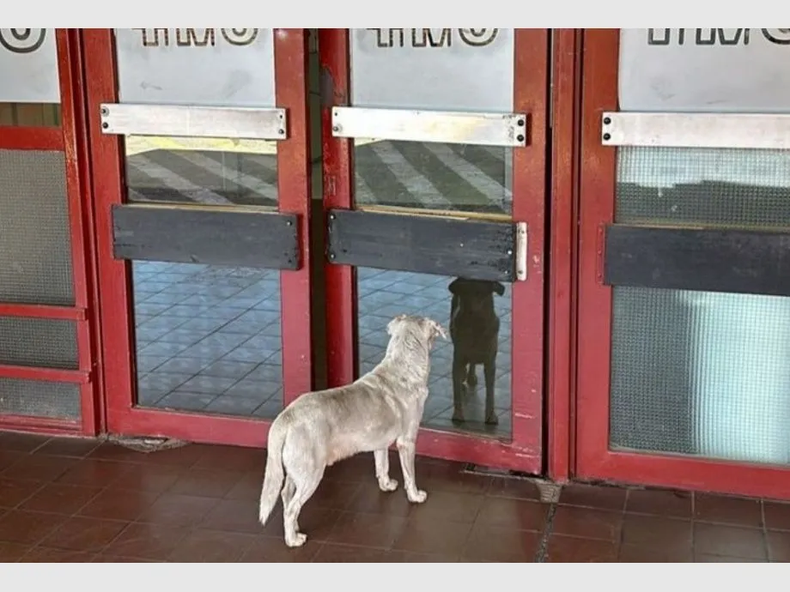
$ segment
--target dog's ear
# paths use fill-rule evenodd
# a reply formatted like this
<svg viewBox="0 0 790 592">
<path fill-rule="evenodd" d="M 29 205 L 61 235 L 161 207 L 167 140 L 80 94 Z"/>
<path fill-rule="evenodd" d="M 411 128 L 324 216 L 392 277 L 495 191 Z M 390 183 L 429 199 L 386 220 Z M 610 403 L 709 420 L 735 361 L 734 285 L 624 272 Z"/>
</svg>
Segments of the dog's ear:
<svg viewBox="0 0 790 592">
<path fill-rule="evenodd" d="M 445 340 L 448 338 L 445 330 L 440 323 L 432 319 L 427 318 L 425 319 L 429 326 L 431 331 L 431 338 L 434 339 L 440 336 Z"/>
<path fill-rule="evenodd" d="M 459 278 L 457 278 L 451 282 L 448 287 L 448 290 L 453 294 L 457 294 L 462 285 L 461 282 L 462 280 Z"/>
<path fill-rule="evenodd" d="M 387 332 L 389 335 L 393 335 L 396 327 L 400 324 L 406 319 L 407 315 L 405 314 L 400 314 L 395 317 L 388 323 L 387 328 Z"/>
<path fill-rule="evenodd" d="M 499 296 L 503 296 L 505 291 L 505 286 L 501 283 L 497 281 L 496 282 L 492 282 L 493 291 L 495 291 Z"/>
</svg>

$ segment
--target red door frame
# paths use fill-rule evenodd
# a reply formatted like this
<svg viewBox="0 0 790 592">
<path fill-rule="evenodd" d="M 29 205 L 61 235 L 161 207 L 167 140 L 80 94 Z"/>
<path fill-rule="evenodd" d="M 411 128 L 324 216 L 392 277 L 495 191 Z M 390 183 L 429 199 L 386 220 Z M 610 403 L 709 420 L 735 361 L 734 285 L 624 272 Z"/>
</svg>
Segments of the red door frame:
<svg viewBox="0 0 790 592">
<path fill-rule="evenodd" d="M 92 327 L 98 324 L 95 308 L 91 304 L 93 300 L 94 270 L 89 254 L 93 238 L 90 220 L 92 215 L 87 164 L 83 104 L 82 57 L 77 29 L 56 29 L 56 35 L 61 101 L 61 126 L 3 126 L 0 130 L 0 149 L 56 151 L 64 153 L 72 259 L 72 272 L 75 301 L 74 306 L 53 306 L 0 303 L 0 316 L 69 320 L 77 323 L 78 369 L 72 370 L 6 365 L 0 365 L 0 377 L 16 379 L 62 382 L 80 385 L 81 420 L 72 420 L 14 415 L 0 415 L 0 429 L 16 430 L 52 434 L 79 434 L 92 437 L 102 430 L 101 401 L 97 394 L 101 392 L 101 375 L 96 370 L 100 362 L 99 352 L 94 350 Z"/>
<path fill-rule="evenodd" d="M 133 318 L 128 262 L 113 259 L 111 205 L 124 202 L 122 138 L 102 134 L 99 123 L 100 102 L 117 102 L 117 81 L 113 34 L 111 29 L 84 29 L 82 33 L 85 46 L 89 122 L 96 201 L 96 226 L 101 306 L 105 320 L 101 328 L 106 361 L 105 374 L 108 430 L 113 433 L 136 435 L 161 435 L 199 442 L 261 447 L 267 442 L 269 420 L 134 407 L 135 384 L 134 349 L 130 324 Z M 311 311 L 310 304 L 310 151 L 307 82 L 307 32 L 303 29 L 274 29 L 275 90 L 277 106 L 288 109 L 288 138 L 277 145 L 279 212 L 298 214 L 302 265 L 295 271 L 281 271 L 281 304 L 284 403 L 288 403 L 300 394 L 312 389 Z"/>
<path fill-rule="evenodd" d="M 549 32 L 545 29 L 516 29 L 514 71 L 514 111 L 529 113 L 531 134 L 528 147 L 513 150 L 513 220 L 528 222 L 528 281 L 512 283 L 512 352 L 512 378 L 513 382 L 512 421 L 512 442 L 422 428 L 417 443 L 418 454 L 534 473 L 542 472 L 543 406 L 544 260 L 545 256 L 544 229 L 546 186 L 546 143 L 548 80 Z M 319 49 L 323 83 L 322 126 L 325 211 L 331 208 L 353 209 L 352 140 L 333 137 L 331 131 L 331 107 L 349 105 L 350 67 L 348 29 L 319 29 Z M 326 278 L 328 379 L 330 387 L 346 384 L 355 378 L 356 362 L 356 293 L 355 268 L 333 264 L 325 265 Z"/>
<path fill-rule="evenodd" d="M 614 220 L 616 148 L 601 146 L 601 112 L 618 110 L 618 68 L 619 31 L 615 29 L 602 30 L 585 30 L 583 43 L 582 156 L 581 162 L 578 326 L 579 336 L 578 377 L 577 416 L 585 419 L 577 425 L 576 450 L 576 474 L 583 479 L 599 479 L 755 496 L 790 498 L 790 470 L 776 467 L 647 453 L 616 452 L 609 450 L 609 409 L 612 289 L 602 284 L 603 226 Z"/>
</svg>

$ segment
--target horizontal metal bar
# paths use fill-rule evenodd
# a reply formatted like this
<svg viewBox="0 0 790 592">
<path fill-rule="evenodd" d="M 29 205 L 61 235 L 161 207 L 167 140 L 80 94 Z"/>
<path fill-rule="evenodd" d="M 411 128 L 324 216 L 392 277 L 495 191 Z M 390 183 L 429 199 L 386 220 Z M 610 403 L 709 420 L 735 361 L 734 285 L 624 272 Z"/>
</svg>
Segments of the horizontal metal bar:
<svg viewBox="0 0 790 592">
<path fill-rule="evenodd" d="M 510 282 L 516 281 L 516 225 L 511 222 L 474 221 L 442 216 L 406 215 L 334 209 L 329 212 L 327 235 L 327 253 L 330 263 L 460 277 L 471 279 Z"/>
<path fill-rule="evenodd" d="M 638 226 L 614 224 L 606 227 L 603 283 L 607 285 L 734 293 L 790 296 L 790 233 L 753 230 L 714 229 Z"/>
<path fill-rule="evenodd" d="M 84 321 L 86 318 L 86 310 L 82 308 L 41 305 L 17 304 L 4 303 L 0 305 L 0 317 L 22 317 L 79 321 Z"/>
<path fill-rule="evenodd" d="M 698 148 L 787 149 L 790 145 L 790 115 L 774 114 L 696 113 L 663 113 L 603 112 L 602 117 L 602 144 L 609 146 L 675 147 Z"/>
<path fill-rule="evenodd" d="M 519 147 L 526 145 L 528 121 L 526 114 L 473 113 L 469 112 L 429 111 L 351 107 L 338 107 L 332 108 L 332 132 L 334 137 L 353 138 L 373 138 L 381 140 L 390 140 Z"/>
<path fill-rule="evenodd" d="M 52 382 L 59 382 L 77 384 L 88 384 L 91 380 L 91 372 L 82 370 L 72 370 L 52 368 L 34 367 L 0 364 L 0 378 L 8 378 L 24 380 L 36 380 Z"/>
<path fill-rule="evenodd" d="M 282 140 L 287 138 L 287 116 L 285 108 L 213 107 L 178 105 L 129 104 L 125 103 L 104 103 L 100 105 L 101 125 L 104 134 L 129 135 L 229 138 L 272 140 Z"/>
</svg>

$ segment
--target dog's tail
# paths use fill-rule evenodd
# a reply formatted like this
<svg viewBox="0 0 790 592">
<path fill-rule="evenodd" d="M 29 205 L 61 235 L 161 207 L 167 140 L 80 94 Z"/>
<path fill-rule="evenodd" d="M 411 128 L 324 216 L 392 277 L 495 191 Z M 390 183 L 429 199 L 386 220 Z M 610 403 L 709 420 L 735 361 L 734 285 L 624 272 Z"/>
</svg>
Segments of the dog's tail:
<svg viewBox="0 0 790 592">
<path fill-rule="evenodd" d="M 285 441 L 286 431 L 286 426 L 276 421 L 271 426 L 268 437 L 267 454 L 267 459 L 259 506 L 259 522 L 264 526 L 275 505 L 284 481 L 284 470 L 282 462 L 282 453 Z"/>
</svg>

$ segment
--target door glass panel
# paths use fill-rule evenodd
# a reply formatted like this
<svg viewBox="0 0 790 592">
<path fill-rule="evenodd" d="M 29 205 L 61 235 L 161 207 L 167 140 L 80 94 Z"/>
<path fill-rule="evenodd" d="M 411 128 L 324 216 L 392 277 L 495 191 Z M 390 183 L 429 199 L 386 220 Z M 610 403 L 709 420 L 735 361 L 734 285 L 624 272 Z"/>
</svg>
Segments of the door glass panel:
<svg viewBox="0 0 790 592">
<path fill-rule="evenodd" d="M 140 406 L 248 416 L 273 417 L 282 409 L 282 367 L 279 272 L 242 267 L 138 261 L 133 263 L 134 310 L 136 329 L 138 402 Z"/>
<path fill-rule="evenodd" d="M 779 464 L 790 463 L 790 328 L 790 297 L 624 287 L 613 288 L 610 444 L 612 448 L 674 453 L 727 460 Z M 790 228 L 790 151 L 647 148 L 622 148 L 618 150 L 616 223 L 771 229 Z"/>
<path fill-rule="evenodd" d="M 382 206 L 512 216 L 512 148 L 472 145 L 370 140 L 355 140 L 354 160 L 355 168 L 355 202 L 358 207 Z"/>
<path fill-rule="evenodd" d="M 277 208 L 277 168 L 276 141 L 132 136 L 126 138 L 126 177 L 130 203 L 161 202 L 208 205 L 231 206 L 238 205 Z"/>
<path fill-rule="evenodd" d="M 460 339 L 474 349 L 473 353 L 492 351 L 494 342 L 497 351 L 491 368 L 493 380 L 494 410 L 498 424 L 486 423 L 485 411 L 486 383 L 483 364 L 476 364 L 470 386 L 464 386 L 459 401 L 464 417 L 452 422 L 454 409 L 453 388 L 453 365 L 454 345 L 452 340 L 437 339 L 431 357 L 430 392 L 425 405 L 422 426 L 438 429 L 485 434 L 507 439 L 511 433 L 511 287 L 503 283 L 503 295 L 484 288 L 482 298 L 492 297 L 494 311 L 499 321 L 498 333 L 494 323 L 470 325 L 459 322 L 455 328 Z M 359 373 L 364 375 L 383 359 L 389 338 L 385 327 L 393 317 L 402 313 L 428 316 L 439 322 L 449 333 L 452 295 L 448 287 L 457 278 L 400 271 L 389 271 L 367 268 L 357 268 Z M 481 297 L 474 288 L 464 287 L 458 282 L 458 295 L 465 300 Z M 490 331 L 494 335 L 487 347 L 483 338 Z M 458 382 L 469 384 L 467 371 Z M 478 338 L 469 339 L 470 333 Z"/>
</svg>

